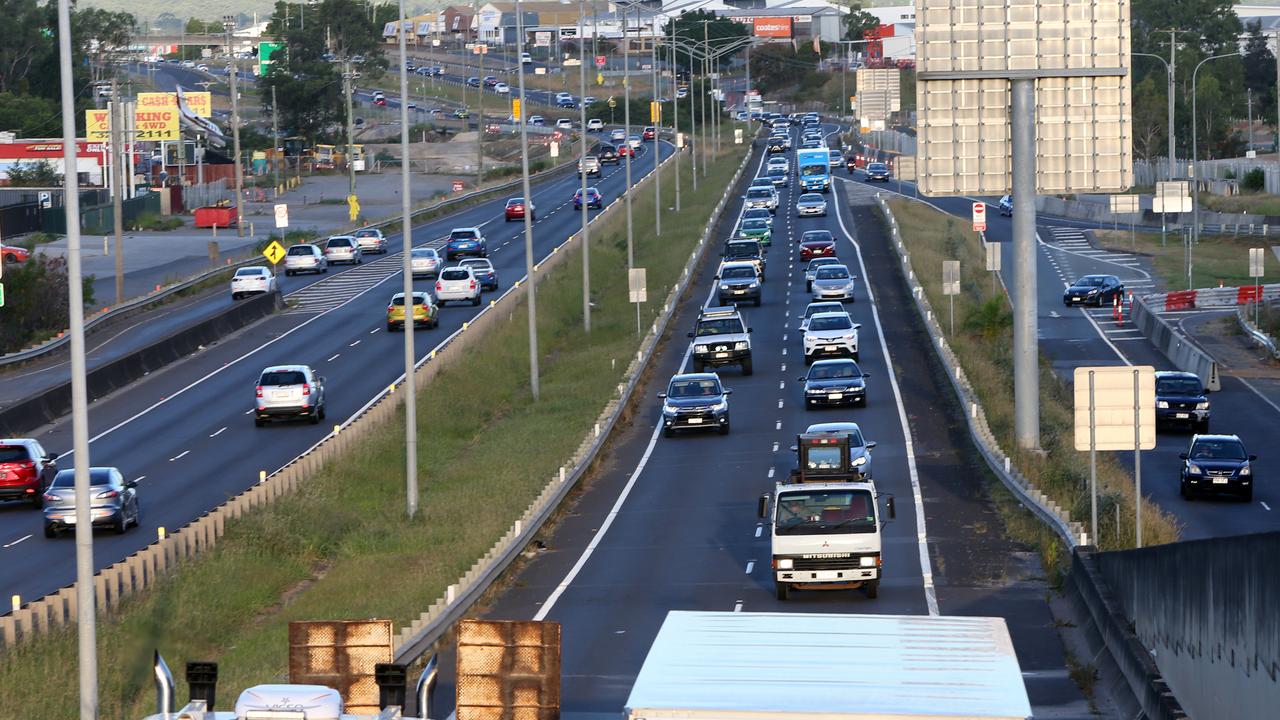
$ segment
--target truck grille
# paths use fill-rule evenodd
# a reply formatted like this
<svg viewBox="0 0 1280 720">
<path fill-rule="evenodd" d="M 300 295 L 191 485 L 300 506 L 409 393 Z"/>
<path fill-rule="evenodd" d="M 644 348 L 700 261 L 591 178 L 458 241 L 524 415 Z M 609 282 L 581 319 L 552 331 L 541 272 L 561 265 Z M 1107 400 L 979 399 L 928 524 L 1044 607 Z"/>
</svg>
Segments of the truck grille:
<svg viewBox="0 0 1280 720">
<path fill-rule="evenodd" d="M 859 555 L 845 558 L 793 558 L 793 569 L 799 571 L 842 570 L 858 569 L 860 565 Z"/>
</svg>

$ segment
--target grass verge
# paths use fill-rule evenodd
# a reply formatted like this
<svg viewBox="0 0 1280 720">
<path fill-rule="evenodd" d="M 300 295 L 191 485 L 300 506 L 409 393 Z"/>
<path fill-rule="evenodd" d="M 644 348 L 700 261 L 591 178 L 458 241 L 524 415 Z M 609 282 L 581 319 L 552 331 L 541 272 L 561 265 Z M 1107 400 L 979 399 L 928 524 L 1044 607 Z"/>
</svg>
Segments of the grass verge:
<svg viewBox="0 0 1280 720">
<path fill-rule="evenodd" d="M 1213 236 L 1202 235 L 1201 240 L 1192 250 L 1192 289 L 1218 287 L 1220 283 L 1226 286 L 1252 285 L 1254 281 L 1248 274 L 1248 248 L 1272 245 L 1270 240 L 1256 237 L 1223 235 Z M 1139 232 L 1133 235 L 1125 230 L 1098 230 L 1094 232 L 1099 247 L 1120 252 L 1135 253 L 1150 258 L 1153 269 L 1166 290 L 1187 290 L 1183 242 L 1180 234 L 1170 234 L 1163 243 L 1160 233 Z M 1267 263 L 1266 274 L 1262 279 L 1264 283 L 1280 282 L 1280 268 L 1274 263 Z"/>
<path fill-rule="evenodd" d="M 403 424 L 395 421 L 363 448 L 332 464 L 292 495 L 231 525 L 215 550 L 98 622 L 101 718 L 140 718 L 154 707 L 149 665 L 152 648 L 160 648 L 173 668 L 188 660 L 206 659 L 220 662 L 220 684 L 228 696 L 253 683 L 285 679 L 289 620 L 384 617 L 403 625 L 434 602 L 509 526 L 576 447 L 616 388 L 628 358 L 636 352 L 635 310 L 626 297 L 625 217 L 620 216 L 592 233 L 593 322 L 590 336 L 581 330 L 581 262 L 571 258 L 538 288 L 542 401 L 530 400 L 525 313 L 518 308 L 475 347 L 465 368 L 448 368 L 425 390 L 420 405 L 419 475 L 424 490 L 418 519 L 403 520 Z M 689 163 L 683 163 L 682 213 L 666 213 L 661 239 L 652 236 L 653 192 L 639 192 L 633 200 L 636 264 L 647 268 L 652 299 L 665 297 L 747 148 L 728 144 L 697 193 L 690 191 Z M 13 650 L 0 667 L 0 708 L 44 708 L 41 717 L 72 717 L 76 711 L 75 634 L 63 630 Z M 674 203 L 674 168 L 666 168 L 664 204 Z M 661 309 L 655 300 L 642 307 L 646 327 Z M 449 423 L 439 423 L 440 408 L 464 408 L 470 412 L 449 412 Z M 422 332 L 420 344 L 441 335 Z"/>
<path fill-rule="evenodd" d="M 1229 196 L 1201 193 L 1200 198 L 1203 207 L 1208 210 L 1217 212 L 1235 214 L 1253 214 L 1267 216 L 1280 216 L 1280 196 L 1263 193 L 1245 193 Z M 1261 217 L 1258 222 L 1263 222 Z"/>
<path fill-rule="evenodd" d="M 956 331 L 947 338 L 982 401 L 992 431 L 1026 477 L 1042 491 L 1070 510 L 1074 519 L 1089 520 L 1089 478 L 1087 453 L 1074 451 L 1072 401 L 1068 388 L 1056 378 L 1046 361 L 1041 366 L 1041 437 L 1044 453 L 1018 451 L 1014 433 L 1014 413 L 1012 347 L 1012 315 L 1005 295 L 998 288 L 993 292 L 988 274 L 977 269 L 985 266 L 985 253 L 977 236 L 966 229 L 963 223 L 920 203 L 893 199 L 889 204 L 901 227 L 901 233 L 918 280 L 923 284 L 933 307 L 945 313 L 949 299 L 941 293 L 942 261 L 959 259 L 962 269 L 962 293 L 955 298 Z M 1114 454 L 1101 453 L 1098 457 L 1099 507 L 1099 548 L 1112 549 L 1132 547 L 1135 542 L 1133 481 Z M 1175 541 L 1179 534 L 1174 520 L 1149 502 L 1143 503 L 1144 544 L 1149 545 Z M 1010 530 L 1018 539 L 1039 546 L 1047 569 L 1059 566 L 1061 547 L 1052 533 L 1035 531 L 1024 522 L 1010 523 Z M 1009 509 L 998 504 L 1007 519 Z"/>
</svg>

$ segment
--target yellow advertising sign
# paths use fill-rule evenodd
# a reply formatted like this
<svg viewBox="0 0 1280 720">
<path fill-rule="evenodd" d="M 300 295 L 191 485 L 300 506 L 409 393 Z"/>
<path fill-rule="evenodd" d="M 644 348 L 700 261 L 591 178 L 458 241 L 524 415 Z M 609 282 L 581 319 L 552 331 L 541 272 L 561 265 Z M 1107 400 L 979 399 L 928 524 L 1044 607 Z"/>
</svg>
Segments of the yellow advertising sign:
<svg viewBox="0 0 1280 720">
<path fill-rule="evenodd" d="M 650 106 L 650 122 L 658 125 L 661 121 L 662 111 L 662 106 L 660 102 L 656 101 L 651 101 Z"/>
<path fill-rule="evenodd" d="M 139 107 L 135 112 L 135 125 L 136 131 L 134 139 L 141 141 L 176 141 L 180 139 L 180 132 L 179 113 L 176 107 L 145 109 Z"/>
<path fill-rule="evenodd" d="M 110 111 L 105 109 L 86 109 L 85 115 L 86 140 L 91 141 L 110 141 Z"/>
<path fill-rule="evenodd" d="M 184 92 L 183 96 L 186 104 L 192 113 L 200 117 L 212 117 L 212 106 L 211 93 L 206 91 L 200 92 Z M 138 93 L 137 98 L 137 107 L 141 109 L 146 108 L 171 107 L 176 108 L 178 102 L 176 93 L 162 93 Z"/>
<path fill-rule="evenodd" d="M 521 117 L 521 100 L 518 98 L 512 98 L 511 102 L 512 106 L 512 115 L 518 122 Z"/>
</svg>

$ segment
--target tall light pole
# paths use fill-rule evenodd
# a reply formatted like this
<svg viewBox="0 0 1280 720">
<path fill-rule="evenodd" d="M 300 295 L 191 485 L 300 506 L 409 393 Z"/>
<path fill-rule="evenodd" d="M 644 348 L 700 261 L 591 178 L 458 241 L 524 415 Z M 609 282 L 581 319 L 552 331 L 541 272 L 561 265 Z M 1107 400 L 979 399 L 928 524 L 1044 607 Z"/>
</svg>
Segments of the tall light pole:
<svg viewBox="0 0 1280 720">
<path fill-rule="evenodd" d="M 72 394 L 72 420 L 76 509 L 75 546 L 80 720 L 97 720 L 98 704 L 98 678 L 96 648 L 96 619 L 89 469 L 90 463 L 87 415 L 87 394 L 80 243 L 80 221 L 77 167 L 76 112 L 72 70 L 70 0 L 59 0 L 57 8 L 60 94 L 62 117 L 62 132 L 69 297 L 70 367 Z"/>
<path fill-rule="evenodd" d="M 536 311 L 536 286 L 534 271 L 531 191 L 530 187 L 526 114 L 526 104 L 524 62 L 517 61 L 518 80 L 520 97 L 520 111 L 517 120 L 520 129 L 523 197 L 526 209 L 524 216 L 528 318 L 530 375 L 532 397 L 537 402 L 540 397 Z M 516 0 L 515 7 L 517 23 L 517 59 L 523 57 L 524 47 L 523 11 L 520 2 Z"/>
<path fill-rule="evenodd" d="M 404 0 L 399 0 L 398 39 L 400 58 L 399 76 L 401 140 L 402 161 L 401 166 L 402 233 L 402 288 L 405 312 L 403 353 L 405 378 L 405 436 L 406 514 L 411 519 L 417 512 L 419 500 L 417 472 L 416 384 L 414 374 L 415 358 L 414 335 L 415 330 L 412 264 L 412 244 L 409 117 L 408 112 L 407 46 L 405 27 L 406 18 Z"/>
<path fill-rule="evenodd" d="M 483 142 L 485 131 L 484 114 L 484 85 L 483 64 L 487 49 L 487 41 L 482 48 L 478 41 L 474 46 L 478 57 L 478 72 L 480 79 L 480 87 L 478 91 L 479 103 L 477 117 L 477 177 L 476 181 L 477 187 L 483 182 Z M 477 0 L 473 4 L 473 13 L 478 17 L 479 4 Z"/>
<path fill-rule="evenodd" d="M 1175 88 L 1174 67 L 1161 56 L 1147 53 L 1141 53 L 1133 52 L 1132 56 L 1153 58 L 1160 61 L 1166 70 L 1167 76 L 1168 154 L 1168 168 L 1167 179 L 1171 180 L 1175 177 L 1176 169 L 1175 132 Z M 1171 60 L 1176 49 L 1171 46 Z"/>
<path fill-rule="evenodd" d="M 678 72 L 678 67 L 675 42 L 675 20 L 673 17 L 670 21 L 670 41 L 669 65 L 672 71 L 673 113 L 673 145 L 675 145 L 675 209 L 677 213 L 681 210 L 680 186 L 680 161 L 681 149 L 679 145 L 679 125 L 678 121 L 679 89 L 677 76 Z"/>
<path fill-rule="evenodd" d="M 346 107 L 347 162 L 349 186 L 349 196 L 348 201 L 356 196 L 356 182 L 354 158 L 354 128 L 353 105 L 353 90 L 352 86 L 353 74 L 351 62 L 344 48 L 344 55 L 343 59 L 344 71 L 342 76 Z"/>
<path fill-rule="evenodd" d="M 1240 52 L 1231 52 L 1208 57 L 1200 61 L 1194 68 L 1192 78 L 1192 152 L 1191 177 L 1193 196 L 1193 218 L 1192 241 L 1198 244 L 1200 232 L 1198 192 L 1199 179 L 1196 173 L 1196 167 L 1198 160 L 1197 133 L 1197 78 L 1198 72 L 1203 65 L 1211 60 L 1239 56 Z M 1191 269 L 1189 260 L 1187 266 L 1188 283 L 1190 284 Z"/>
<path fill-rule="evenodd" d="M 232 114 L 231 120 L 233 139 L 233 152 L 235 156 L 234 176 L 236 195 L 237 236 L 244 236 L 243 189 L 243 169 L 241 153 L 240 128 L 240 118 L 238 110 L 238 69 L 232 44 L 232 32 L 235 27 L 235 18 L 231 15 L 224 15 L 223 20 L 226 48 L 229 64 L 229 91 L 231 96 Z"/>
<path fill-rule="evenodd" d="M 660 175 L 659 171 L 661 119 L 662 105 L 659 101 L 659 76 L 656 51 L 657 43 L 657 14 L 651 16 L 651 28 L 650 35 L 652 82 L 651 113 L 651 120 L 654 124 L 653 167 L 655 194 L 655 236 L 661 236 L 661 219 L 662 211 Z"/>
<path fill-rule="evenodd" d="M 634 258 L 634 244 L 632 214 L 632 161 L 634 150 L 630 144 L 630 111 L 629 50 L 630 40 L 627 33 L 627 25 L 631 4 L 618 3 L 618 7 L 622 9 L 622 37 L 624 57 L 624 144 L 626 148 L 625 183 L 624 200 L 625 204 L 627 247 L 627 266 L 629 270 L 635 267 Z"/>
<path fill-rule="evenodd" d="M 589 209 L 587 199 L 587 186 L 586 159 L 588 152 L 588 139 L 586 129 L 586 104 L 583 100 L 586 96 L 586 47 L 584 31 L 585 0 L 579 0 L 578 32 L 580 79 L 580 91 L 578 104 L 580 112 L 580 161 L 579 165 L 581 202 L 582 272 L 582 303 L 584 331 L 590 334 L 591 328 L 590 278 L 590 258 Z"/>
</svg>

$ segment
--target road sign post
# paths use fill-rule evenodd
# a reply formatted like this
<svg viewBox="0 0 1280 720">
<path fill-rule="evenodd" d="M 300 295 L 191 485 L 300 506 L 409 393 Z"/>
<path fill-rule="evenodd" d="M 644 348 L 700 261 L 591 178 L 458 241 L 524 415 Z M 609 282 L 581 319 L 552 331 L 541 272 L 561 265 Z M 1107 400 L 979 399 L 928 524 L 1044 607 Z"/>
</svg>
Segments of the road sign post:
<svg viewBox="0 0 1280 720">
<path fill-rule="evenodd" d="M 1136 216 L 1140 211 L 1140 198 L 1136 195 L 1111 195 L 1110 200 L 1110 211 L 1113 216 L 1113 228 L 1118 230 L 1118 222 L 1115 216 L 1126 215 L 1130 218 L 1131 234 L 1131 247 L 1136 251 L 1136 234 L 1134 226 Z"/>
<path fill-rule="evenodd" d="M 282 260 L 286 253 L 285 249 L 279 241 L 273 240 L 264 250 L 262 254 L 272 265 L 272 272 L 275 274 L 277 264 Z"/>
<path fill-rule="evenodd" d="M 629 301 L 636 305 L 636 324 L 637 334 L 641 333 L 641 325 L 640 304 L 647 301 L 647 283 L 646 268 L 635 267 L 628 270 Z"/>
<path fill-rule="evenodd" d="M 983 202 L 974 202 L 972 205 L 972 224 L 974 232 L 985 232 L 987 228 L 986 219 L 986 204 Z"/>
<path fill-rule="evenodd" d="M 984 245 L 986 265 L 986 270 L 991 273 L 992 297 L 996 297 L 996 291 L 997 275 L 1001 269 L 1001 263 L 1002 257 L 1000 244 L 993 242 L 986 242 L 984 238 Z"/>
<path fill-rule="evenodd" d="M 1076 450 L 1090 452 L 1091 544 L 1098 545 L 1096 452 L 1133 450 L 1135 464 L 1135 505 L 1136 545 L 1142 547 L 1142 521 L 1141 450 L 1150 450 L 1156 446 L 1154 368 L 1150 366 L 1105 366 L 1101 367 L 1077 367 L 1074 372 L 1074 445 Z"/>
<path fill-rule="evenodd" d="M 288 205 L 283 203 L 274 204 L 274 210 L 275 228 L 287 228 L 289 224 L 288 213 Z"/>
<path fill-rule="evenodd" d="M 960 293 L 960 265 L 959 261 L 953 260 L 947 260 L 943 262 L 943 294 L 949 297 L 950 315 L 950 334 L 954 336 L 954 297 Z"/>
<path fill-rule="evenodd" d="M 1262 304 L 1262 286 L 1261 279 L 1265 273 L 1264 260 L 1265 262 L 1265 248 L 1249 248 L 1249 274 L 1253 278 L 1257 293 L 1254 298 L 1255 320 L 1255 326 L 1259 326 L 1260 314 L 1260 308 Z"/>
</svg>

